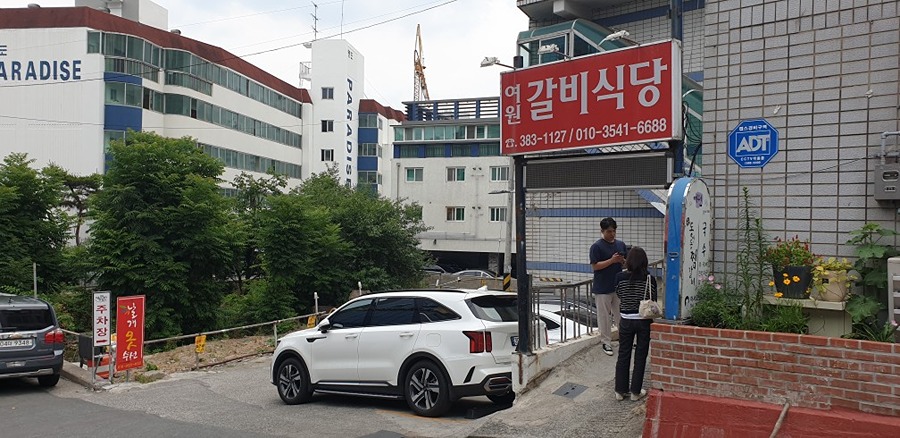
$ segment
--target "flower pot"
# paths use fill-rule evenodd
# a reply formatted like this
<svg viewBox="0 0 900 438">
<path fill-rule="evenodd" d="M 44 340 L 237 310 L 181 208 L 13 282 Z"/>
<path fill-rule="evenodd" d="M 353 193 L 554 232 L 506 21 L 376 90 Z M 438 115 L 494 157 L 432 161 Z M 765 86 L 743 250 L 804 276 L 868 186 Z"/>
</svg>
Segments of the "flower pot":
<svg viewBox="0 0 900 438">
<path fill-rule="evenodd" d="M 773 267 L 774 282 L 777 291 L 782 293 L 784 298 L 803 299 L 807 298 L 807 291 L 812 280 L 812 268 L 809 266 L 785 266 L 780 272 Z"/>
<path fill-rule="evenodd" d="M 848 292 L 847 281 L 848 281 L 846 271 L 834 271 L 826 274 L 822 274 L 822 286 L 818 293 L 821 300 L 825 301 L 840 302 L 845 300 Z"/>
</svg>

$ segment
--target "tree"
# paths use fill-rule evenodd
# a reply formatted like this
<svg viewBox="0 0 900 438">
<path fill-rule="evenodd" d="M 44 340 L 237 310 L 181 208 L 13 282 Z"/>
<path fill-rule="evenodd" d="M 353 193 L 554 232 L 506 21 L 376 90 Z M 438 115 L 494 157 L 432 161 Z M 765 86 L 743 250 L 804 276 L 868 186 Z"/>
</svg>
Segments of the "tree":
<svg viewBox="0 0 900 438">
<path fill-rule="evenodd" d="M 378 290 L 415 287 L 421 279 L 421 269 L 428 257 L 426 253 L 419 249 L 416 235 L 426 229 L 417 214 L 418 208 L 377 196 L 366 190 L 355 190 L 340 184 L 335 171 L 316 175 L 305 181 L 296 192 L 304 199 L 307 205 L 320 208 L 327 212 L 331 222 L 339 226 L 341 239 L 350 245 L 342 260 L 348 261 L 346 278 L 341 278 L 339 283 L 334 285 L 334 293 L 342 294 L 339 298 L 346 299 L 346 292 L 356 287 L 360 281 L 365 289 Z"/>
<path fill-rule="evenodd" d="M 266 178 L 255 178 L 251 175 L 243 172 L 234 179 L 232 184 L 236 191 L 236 195 L 232 199 L 235 216 L 232 227 L 234 250 L 231 266 L 231 279 L 237 287 L 237 293 L 244 294 L 244 281 L 255 279 L 263 275 L 259 254 L 258 236 L 260 231 L 260 212 L 268 208 L 268 197 L 282 193 L 287 184 L 286 177 L 279 175 L 271 175 Z"/>
<path fill-rule="evenodd" d="M 217 309 L 225 289 L 224 279 L 230 257 L 227 205 L 217 186 L 218 177 L 224 169 L 221 162 L 202 153 L 193 140 L 187 137 L 179 139 L 164 138 L 152 133 L 129 132 L 124 142 L 111 142 L 109 153 L 111 158 L 108 170 L 103 179 L 103 190 L 96 195 L 94 210 L 90 250 L 99 275 L 100 286 L 113 291 L 115 295 L 147 295 L 146 325 L 149 338 L 204 330 L 214 325 Z"/>
<path fill-rule="evenodd" d="M 53 172 L 46 169 L 39 171 L 31 167 L 35 160 L 28 160 L 24 153 L 13 153 L 6 157 L 0 165 L 0 249 L 0 286 L 15 290 L 32 290 L 33 272 L 32 263 L 38 264 L 38 288 L 44 290 L 56 288 L 65 278 L 62 259 L 62 252 L 68 237 L 68 216 L 59 208 L 61 184 Z"/>
<path fill-rule="evenodd" d="M 339 225 L 332 223 L 327 210 L 307 204 L 301 197 L 294 195 L 277 195 L 269 198 L 270 208 L 261 212 L 261 222 L 259 240 L 264 268 L 267 274 L 266 291 L 266 312 L 273 317 L 283 317 L 310 310 L 312 306 L 314 293 L 318 292 L 326 302 L 337 303 L 336 296 L 343 294 L 345 300 L 353 279 L 350 268 L 353 262 L 348 256 L 350 245 L 341 238 Z"/>
<path fill-rule="evenodd" d="M 75 226 L 74 235 L 76 247 L 81 245 L 81 230 L 87 216 L 88 202 L 89 198 L 94 194 L 99 191 L 102 185 L 102 175 L 98 174 L 93 174 L 85 176 L 74 175 L 69 173 L 60 167 L 54 165 L 47 168 L 55 177 L 59 179 L 63 187 L 62 199 L 61 206 L 67 208 L 74 212 L 74 222 Z"/>
</svg>

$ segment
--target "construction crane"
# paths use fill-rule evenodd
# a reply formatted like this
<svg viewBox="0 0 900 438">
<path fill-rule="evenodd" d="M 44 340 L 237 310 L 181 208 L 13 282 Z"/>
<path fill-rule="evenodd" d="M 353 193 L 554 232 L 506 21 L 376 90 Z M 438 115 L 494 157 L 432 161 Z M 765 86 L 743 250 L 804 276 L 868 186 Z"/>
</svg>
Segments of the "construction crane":
<svg viewBox="0 0 900 438">
<path fill-rule="evenodd" d="M 414 50 L 414 101 L 426 100 L 430 100 L 429 94 L 424 73 L 425 67 L 423 61 L 423 49 L 420 25 L 417 24 L 416 43 Z"/>
</svg>

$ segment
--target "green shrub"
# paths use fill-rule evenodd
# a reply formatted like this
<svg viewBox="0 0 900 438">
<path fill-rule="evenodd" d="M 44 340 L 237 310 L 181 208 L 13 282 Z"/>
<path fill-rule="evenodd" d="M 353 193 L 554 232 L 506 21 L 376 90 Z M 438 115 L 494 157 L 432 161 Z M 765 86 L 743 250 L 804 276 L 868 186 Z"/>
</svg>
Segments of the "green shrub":
<svg viewBox="0 0 900 438">
<path fill-rule="evenodd" d="M 738 295 L 729 291 L 726 285 L 713 281 L 715 277 L 711 276 L 703 281 L 697 292 L 697 300 L 691 312 L 691 320 L 694 325 L 705 327 L 737 329 L 745 328 L 740 308 L 740 299 Z"/>
<path fill-rule="evenodd" d="M 798 304 L 795 305 L 791 304 L 780 303 L 782 304 L 765 306 L 762 319 L 759 324 L 759 329 L 763 331 L 805 334 L 808 334 L 808 317 L 804 314 L 802 306 Z"/>
</svg>

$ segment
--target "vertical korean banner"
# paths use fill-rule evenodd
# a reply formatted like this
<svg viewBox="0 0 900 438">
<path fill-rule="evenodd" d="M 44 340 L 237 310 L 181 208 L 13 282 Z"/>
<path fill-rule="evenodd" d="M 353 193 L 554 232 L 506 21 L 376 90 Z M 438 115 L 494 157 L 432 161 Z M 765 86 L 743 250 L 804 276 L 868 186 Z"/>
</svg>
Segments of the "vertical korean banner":
<svg viewBox="0 0 900 438">
<path fill-rule="evenodd" d="M 117 337 L 116 354 L 116 370 L 119 371 L 143 367 L 144 318 L 145 295 L 120 297 L 117 300 L 116 321 Z"/>
<path fill-rule="evenodd" d="M 104 292 L 94 292 L 92 305 L 93 309 L 93 347 L 106 347 L 110 345 L 110 331 L 111 319 L 110 292 L 106 291 Z"/>
</svg>

